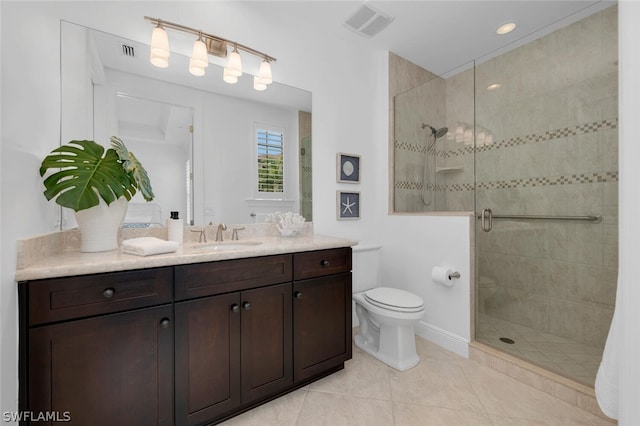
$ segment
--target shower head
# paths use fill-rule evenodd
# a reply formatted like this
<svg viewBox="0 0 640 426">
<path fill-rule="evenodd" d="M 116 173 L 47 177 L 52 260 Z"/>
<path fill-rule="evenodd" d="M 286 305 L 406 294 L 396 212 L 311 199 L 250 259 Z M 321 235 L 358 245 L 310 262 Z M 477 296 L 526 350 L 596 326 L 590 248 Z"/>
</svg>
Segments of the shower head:
<svg viewBox="0 0 640 426">
<path fill-rule="evenodd" d="M 422 123 L 422 127 L 423 129 L 428 128 L 431 130 L 432 134 L 435 138 L 436 139 L 440 138 L 446 135 L 448 131 L 448 127 L 443 127 L 439 129 L 437 129 L 428 124 L 424 123 Z"/>
</svg>

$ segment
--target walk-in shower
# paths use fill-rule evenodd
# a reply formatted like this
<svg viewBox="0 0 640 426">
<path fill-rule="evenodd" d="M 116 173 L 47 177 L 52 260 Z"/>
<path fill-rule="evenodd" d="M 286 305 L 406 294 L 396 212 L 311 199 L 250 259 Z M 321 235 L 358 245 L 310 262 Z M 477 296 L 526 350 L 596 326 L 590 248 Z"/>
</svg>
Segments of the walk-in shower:
<svg viewBox="0 0 640 426">
<path fill-rule="evenodd" d="M 437 129 L 430 125 L 423 122 L 421 126 L 423 130 L 427 128 L 431 131 L 427 134 L 424 157 L 424 165 L 421 196 L 422 201 L 425 206 L 430 206 L 433 200 L 433 196 L 436 168 L 436 154 L 434 148 L 437 140 L 447 134 L 449 128 L 445 127 Z"/>
<path fill-rule="evenodd" d="M 393 99 L 394 141 L 394 212 L 468 212 L 476 220 L 473 243 L 475 270 L 475 340 L 592 387 L 613 313 L 616 292 L 618 253 L 618 110 L 617 5 L 613 5 L 498 56 L 483 58 L 439 77 L 424 71 L 422 83 L 396 93 Z M 440 129 L 426 123 L 446 125 Z"/>
</svg>

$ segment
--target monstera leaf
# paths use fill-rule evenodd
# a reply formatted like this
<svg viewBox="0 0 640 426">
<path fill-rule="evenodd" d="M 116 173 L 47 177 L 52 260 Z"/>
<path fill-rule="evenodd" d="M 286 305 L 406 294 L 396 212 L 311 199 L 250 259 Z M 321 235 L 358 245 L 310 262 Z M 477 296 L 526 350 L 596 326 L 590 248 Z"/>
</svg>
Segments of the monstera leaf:
<svg viewBox="0 0 640 426">
<path fill-rule="evenodd" d="M 98 205 L 100 196 L 108 204 L 123 196 L 129 201 L 136 192 L 136 182 L 132 172 L 125 169 L 117 153 L 112 149 L 106 149 L 92 140 L 70 141 L 70 142 L 53 150 L 43 161 L 40 168 L 40 175 L 44 176 L 48 169 L 62 169 L 47 177 L 44 181 L 45 188 L 44 195 L 49 200 L 56 198 L 55 202 L 62 206 L 78 211 Z"/>
<path fill-rule="evenodd" d="M 154 196 L 149 178 L 145 169 L 132 152 L 128 151 L 122 140 L 115 136 L 110 137 L 112 147 L 116 152 L 123 166 L 126 171 L 132 173 L 137 187 L 141 192 L 146 201 L 153 201 Z"/>
</svg>

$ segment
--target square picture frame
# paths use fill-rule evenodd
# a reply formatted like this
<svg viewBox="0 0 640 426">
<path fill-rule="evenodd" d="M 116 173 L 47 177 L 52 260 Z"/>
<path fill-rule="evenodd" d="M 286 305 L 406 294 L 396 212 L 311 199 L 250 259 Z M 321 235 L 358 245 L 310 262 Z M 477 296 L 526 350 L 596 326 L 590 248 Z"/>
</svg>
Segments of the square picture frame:
<svg viewBox="0 0 640 426">
<path fill-rule="evenodd" d="M 360 183 L 360 157 L 359 155 L 343 153 L 337 153 L 337 165 L 336 169 L 337 173 L 337 183 L 351 183 L 355 184 Z"/>
<path fill-rule="evenodd" d="M 360 192 L 356 191 L 344 191 L 338 190 L 337 193 L 337 220 L 357 220 L 361 218 L 360 197 Z"/>
</svg>

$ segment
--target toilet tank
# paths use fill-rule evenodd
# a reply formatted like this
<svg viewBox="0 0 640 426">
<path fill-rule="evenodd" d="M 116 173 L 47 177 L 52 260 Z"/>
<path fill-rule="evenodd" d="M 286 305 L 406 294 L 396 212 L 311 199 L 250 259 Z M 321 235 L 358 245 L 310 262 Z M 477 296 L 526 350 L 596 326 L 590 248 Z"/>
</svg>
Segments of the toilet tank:
<svg viewBox="0 0 640 426">
<path fill-rule="evenodd" d="M 380 268 L 380 258 L 381 246 L 376 244 L 360 243 L 352 248 L 352 289 L 353 293 L 362 291 L 379 286 Z"/>
</svg>

